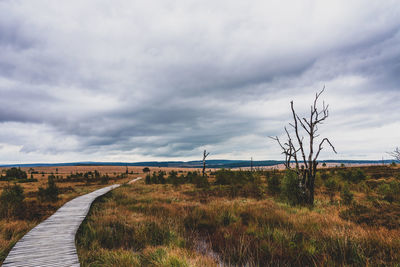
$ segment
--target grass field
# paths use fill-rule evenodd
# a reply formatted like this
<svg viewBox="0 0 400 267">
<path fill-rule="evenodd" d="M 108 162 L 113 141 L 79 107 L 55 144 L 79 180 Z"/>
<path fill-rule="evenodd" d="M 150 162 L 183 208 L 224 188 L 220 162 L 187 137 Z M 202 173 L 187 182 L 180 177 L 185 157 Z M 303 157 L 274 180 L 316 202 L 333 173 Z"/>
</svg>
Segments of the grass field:
<svg viewBox="0 0 400 267">
<path fill-rule="evenodd" d="M 33 172 L 32 177 L 38 181 L 20 183 L 17 179 L 12 181 L 0 181 L 0 192 L 8 185 L 18 184 L 23 188 L 25 197 L 24 202 L 25 207 L 24 212 L 17 218 L 13 217 L 7 218 L 0 218 L 0 264 L 3 262 L 9 251 L 16 242 L 26 233 L 35 226 L 53 213 L 66 202 L 76 197 L 93 191 L 109 184 L 126 182 L 138 176 L 143 176 L 141 173 L 142 168 L 129 167 L 127 176 L 126 174 L 126 167 L 114 166 L 70 166 L 66 167 L 36 167 L 31 170 L 28 168 L 20 168 L 28 173 L 28 178 L 31 178 L 30 172 Z M 46 188 L 48 177 L 51 173 L 55 176 L 56 184 L 59 190 L 58 200 L 54 201 L 38 201 L 38 191 L 39 187 Z M 77 173 L 83 173 L 95 170 L 99 171 L 102 175 L 107 173 L 110 178 L 106 185 L 101 179 L 90 178 L 86 179 L 72 179 L 68 180 L 66 176 Z M 0 170 L 4 174 L 5 170 L 4 168 Z"/>
<path fill-rule="evenodd" d="M 164 184 L 147 184 L 143 181 L 116 189 L 97 201 L 77 234 L 78 255 L 83 266 L 218 266 L 222 265 L 273 266 L 341 266 L 345 265 L 400 266 L 400 205 L 399 198 L 390 194 L 390 186 L 398 185 L 400 171 L 397 167 L 370 166 L 359 169 L 353 168 L 331 168 L 321 171 L 317 177 L 317 189 L 315 205 L 311 207 L 304 207 L 288 204 L 288 199 L 283 197 L 282 193 L 274 192 L 272 184 L 267 182 L 274 174 L 283 182 L 284 173 L 276 171 L 272 174 L 264 171 L 248 174 L 258 179 L 250 179 L 248 183 L 217 185 L 218 172 L 209 175 L 209 185 L 201 187 L 188 183 L 178 183 L 168 184 L 168 178 Z M 352 197 L 350 201 L 346 196 L 345 190 L 349 190 Z M 236 177 L 237 173 L 225 172 Z"/>
</svg>

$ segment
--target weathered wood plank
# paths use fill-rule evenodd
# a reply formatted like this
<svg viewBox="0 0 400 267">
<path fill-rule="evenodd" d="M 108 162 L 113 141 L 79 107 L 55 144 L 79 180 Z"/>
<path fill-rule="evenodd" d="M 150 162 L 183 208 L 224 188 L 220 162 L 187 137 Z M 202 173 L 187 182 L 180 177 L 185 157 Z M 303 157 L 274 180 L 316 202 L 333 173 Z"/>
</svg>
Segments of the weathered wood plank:
<svg viewBox="0 0 400 267">
<path fill-rule="evenodd" d="M 119 186 L 120 185 L 112 185 L 93 192 L 76 198 L 68 202 L 59 209 L 54 214 L 34 228 L 18 241 L 4 261 L 3 266 L 80 266 L 75 245 L 75 234 L 88 212 L 93 201 L 100 196 Z"/>
</svg>

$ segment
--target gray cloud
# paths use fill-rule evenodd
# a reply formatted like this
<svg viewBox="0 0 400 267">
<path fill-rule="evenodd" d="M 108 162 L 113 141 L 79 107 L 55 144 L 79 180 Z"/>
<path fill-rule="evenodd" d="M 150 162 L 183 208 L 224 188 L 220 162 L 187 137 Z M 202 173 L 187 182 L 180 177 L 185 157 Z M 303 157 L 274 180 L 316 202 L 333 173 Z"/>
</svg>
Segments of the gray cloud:
<svg viewBox="0 0 400 267">
<path fill-rule="evenodd" d="M 179 4 L 171 1 L 144 4 L 127 1 L 72 1 L 60 3 L 42 0 L 33 2 L 25 1 L 0 1 L 0 121 L 2 128 L 0 135 L 0 162 L 102 160 L 195 159 L 204 146 L 213 152 L 215 157 L 244 158 L 251 156 L 274 159 L 280 158 L 279 149 L 265 136 L 282 134 L 282 127 L 290 121 L 289 101 L 294 99 L 299 112 L 306 112 L 314 93 L 326 84 L 325 100 L 331 104 L 331 116 L 323 131 L 335 140 L 340 155 L 322 154 L 326 158 L 378 158 L 398 142 L 396 127 L 400 127 L 398 101 L 399 103 L 400 9 L 396 2 L 371 1 L 367 7 L 363 1 L 344 1 L 326 2 L 308 1 L 290 2 L 291 9 L 286 9 L 287 4 L 270 1 L 258 1 L 251 4 L 236 2 L 204 2 L 200 5 L 194 0 Z"/>
</svg>

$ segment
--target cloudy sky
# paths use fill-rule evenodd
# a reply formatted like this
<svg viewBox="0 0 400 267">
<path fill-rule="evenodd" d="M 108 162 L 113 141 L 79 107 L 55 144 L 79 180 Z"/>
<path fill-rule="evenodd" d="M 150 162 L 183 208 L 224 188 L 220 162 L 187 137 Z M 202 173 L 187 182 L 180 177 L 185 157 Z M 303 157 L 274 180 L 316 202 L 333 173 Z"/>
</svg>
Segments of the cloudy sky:
<svg viewBox="0 0 400 267">
<path fill-rule="evenodd" d="M 330 106 L 330 116 L 320 128 L 321 137 L 329 137 L 338 151 L 337 156 L 326 148 L 321 159 L 380 159 L 400 144 L 400 8 L 398 1 L 274 1 L 172 1 L 168 0 L 150 1 L 115 0 L 111 1 L 17 1 L 0 0 L 0 163 L 103 161 L 188 160 L 199 159 L 204 148 L 211 152 L 210 159 L 281 159 L 280 150 L 268 136 L 282 134 L 284 126 L 291 122 L 290 103 L 292 99 L 299 114 L 307 114 L 315 93 L 325 85 L 326 90 L 322 97 Z"/>
</svg>

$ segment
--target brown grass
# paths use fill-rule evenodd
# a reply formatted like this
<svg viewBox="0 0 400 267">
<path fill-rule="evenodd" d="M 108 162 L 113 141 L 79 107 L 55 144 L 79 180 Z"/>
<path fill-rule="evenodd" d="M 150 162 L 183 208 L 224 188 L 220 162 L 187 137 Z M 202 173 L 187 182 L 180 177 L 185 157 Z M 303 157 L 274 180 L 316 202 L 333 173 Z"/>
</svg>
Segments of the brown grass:
<svg viewBox="0 0 400 267">
<path fill-rule="evenodd" d="M 365 193 L 360 185 L 351 185 L 356 203 L 368 207 L 367 213 L 362 215 L 373 222 L 370 224 L 357 221 L 358 215 L 349 207 L 341 205 L 339 193 L 334 196 L 334 204 L 330 202 L 324 186 L 316 189 L 316 202 L 313 208 L 289 206 L 276 198 L 266 195 L 261 199 L 234 197 L 225 194 L 226 186 L 215 186 L 205 189 L 186 184 L 175 187 L 171 185 L 145 185 L 142 181 L 136 184 L 127 185 L 115 190 L 96 202 L 88 218 L 80 229 L 78 236 L 78 253 L 83 266 L 217 266 L 222 263 L 227 264 L 247 264 L 251 266 L 286 265 L 395 265 L 400 263 L 400 233 L 399 224 L 389 227 L 387 221 L 380 218 L 389 215 L 400 215 L 394 212 L 399 208 L 399 203 L 387 203 L 381 200 L 375 191 Z M 56 173 L 56 167 L 33 168 L 40 172 L 34 176 L 39 182 L 21 184 L 24 188 L 28 205 L 34 218 L 22 220 L 0 220 L 0 264 L 4 259 L 8 252 L 19 238 L 69 200 L 75 197 L 105 186 L 99 183 L 71 182 L 63 182 L 57 183 L 62 193 L 57 203 L 38 203 L 36 193 L 39 186 L 45 187 L 48 173 Z M 125 173 L 126 166 L 69 166 L 58 168 L 58 175 L 65 177 L 72 172 L 82 172 L 98 170 L 102 174 L 108 173 L 111 177 L 110 183 L 122 183 L 140 176 L 144 178 L 143 167 L 129 167 L 128 171 L 135 173 L 121 180 L 112 180 L 115 174 Z M 393 179 L 385 168 L 365 168 L 374 176 L 367 179 L 382 183 Z M 188 169 L 150 167 L 151 171 L 163 170 L 168 172 L 172 170 L 186 172 Z M 342 213 L 349 210 L 350 217 L 344 217 Z M 8 182 L 0 181 L 0 190 Z M 266 192 L 265 178 L 262 185 Z M 214 176 L 209 181 L 214 182 Z M 40 174 L 43 170 L 45 177 Z"/>
<path fill-rule="evenodd" d="M 341 218 L 340 212 L 349 209 L 338 202 L 331 203 L 323 187 L 317 190 L 316 202 L 314 208 L 300 207 L 292 207 L 269 196 L 259 200 L 241 197 L 233 198 L 207 192 L 218 190 L 218 186 L 207 189 L 198 189 L 186 184 L 176 188 L 171 185 L 146 185 L 141 182 L 117 189 L 95 204 L 91 214 L 82 226 L 78 235 L 78 253 L 83 266 L 167 266 L 172 256 L 178 263 L 172 266 L 216 266 L 223 264 L 258 266 L 295 265 L 299 266 L 322 265 L 332 266 L 353 265 L 395 265 L 400 263 L 400 227 L 390 228 L 377 225 L 360 224 Z M 366 195 L 358 191 L 355 197 L 357 202 L 366 202 Z M 146 227 L 151 227 L 152 233 L 147 232 Z M 154 256 L 155 251 L 161 252 L 159 256 Z M 160 242 L 152 242 L 154 238 Z M 340 199 L 337 193 L 335 199 Z M 151 261 L 152 256 L 157 260 Z"/>
<path fill-rule="evenodd" d="M 136 174 L 129 174 L 127 178 L 115 180 L 113 181 L 114 173 L 118 174 L 125 173 L 127 167 L 119 166 L 69 166 L 67 167 L 34 167 L 34 170 L 39 172 L 39 174 L 33 174 L 33 178 L 37 179 L 37 182 L 19 183 L 24 189 L 25 199 L 27 206 L 27 210 L 23 220 L 10 218 L 6 219 L 0 219 L 0 264 L 1 264 L 14 244 L 26 233 L 35 226 L 53 213 L 66 202 L 76 197 L 106 186 L 97 182 L 88 184 L 84 182 L 58 182 L 57 185 L 60 189 L 59 201 L 53 202 L 40 203 L 37 199 L 37 192 L 39 187 L 46 187 L 47 183 L 47 178 L 50 173 L 56 174 L 56 169 L 58 169 L 58 175 L 64 178 L 72 172 L 82 172 L 98 170 L 103 174 L 107 173 L 111 176 L 110 184 L 115 183 L 123 183 L 140 176 L 144 176 L 141 172 L 142 168 L 138 167 L 129 167 L 129 172 L 132 171 Z M 8 184 L 14 182 L 0 181 L 0 192 Z M 26 172 L 30 168 L 20 168 Z M 44 178 L 41 172 L 45 173 Z"/>
</svg>

